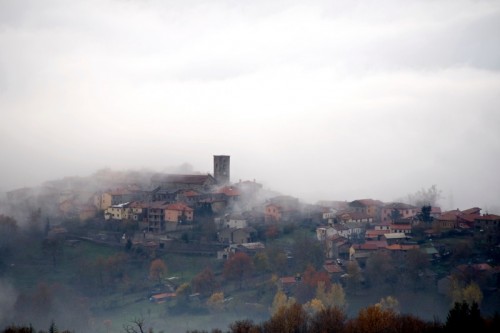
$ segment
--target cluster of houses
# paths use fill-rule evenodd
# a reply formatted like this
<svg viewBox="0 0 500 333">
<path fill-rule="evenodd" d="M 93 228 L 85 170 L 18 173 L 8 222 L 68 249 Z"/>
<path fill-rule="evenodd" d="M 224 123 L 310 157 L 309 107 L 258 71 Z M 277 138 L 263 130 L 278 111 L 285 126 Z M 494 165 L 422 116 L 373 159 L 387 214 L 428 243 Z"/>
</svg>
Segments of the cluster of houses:
<svg viewBox="0 0 500 333">
<path fill-rule="evenodd" d="M 230 157 L 226 155 L 214 155 L 214 175 L 207 174 L 153 174 L 147 189 L 142 186 L 128 184 L 117 188 L 91 193 L 86 200 L 77 200 L 69 193 L 59 200 L 58 213 L 64 216 L 77 216 L 82 220 L 99 217 L 109 221 L 136 221 L 144 232 L 155 235 L 161 235 L 185 225 L 189 225 L 209 210 L 215 218 L 219 242 L 232 245 L 232 252 L 245 245 L 254 252 L 263 247 L 256 243 L 256 225 L 284 225 L 295 222 L 309 222 L 317 227 L 317 239 L 325 244 L 326 257 L 331 260 L 337 258 L 364 260 L 374 251 L 382 249 L 395 252 L 408 250 L 420 246 L 411 242 L 412 234 L 416 227 L 423 228 L 430 238 L 452 229 L 467 232 L 486 231 L 500 226 L 500 216 L 491 214 L 481 214 L 481 209 L 477 207 L 464 210 L 441 211 L 439 207 L 430 207 L 427 221 L 421 221 L 422 208 L 399 202 L 384 202 L 372 199 L 363 199 L 351 201 L 325 201 L 314 204 L 304 204 L 294 197 L 274 194 L 264 190 L 256 180 L 230 183 Z M 14 191 L 8 195 L 13 197 L 27 195 L 21 191 Z M 426 249 L 431 256 L 436 254 L 434 250 Z"/>
<path fill-rule="evenodd" d="M 59 197 L 57 212 L 63 217 L 77 217 L 83 220 L 97 217 L 109 222 L 134 221 L 138 223 L 142 232 L 159 239 L 168 232 L 191 225 L 203 216 L 213 216 L 219 243 L 225 245 L 217 254 L 222 260 L 232 253 L 242 251 L 251 254 L 264 250 L 265 246 L 257 237 L 257 226 L 283 226 L 300 223 L 316 226 L 316 237 L 324 246 L 326 259 L 323 268 L 336 281 L 347 274 L 343 260 L 356 260 L 362 267 L 370 256 L 378 251 L 385 251 L 394 256 L 404 257 L 408 250 L 419 249 L 428 254 L 430 260 L 437 259 L 442 251 L 429 242 L 422 244 L 413 241 L 414 231 L 424 232 L 430 239 L 451 231 L 467 233 L 487 233 L 500 228 L 500 215 L 482 214 L 481 208 L 475 207 L 463 210 L 442 211 L 439 207 L 429 207 L 424 219 L 422 207 L 399 202 L 384 202 L 372 199 L 362 199 L 351 201 L 325 201 L 314 204 L 304 204 L 294 197 L 272 193 L 263 189 L 262 185 L 255 181 L 230 182 L 229 155 L 215 155 L 214 160 L 214 175 L 206 174 L 156 174 L 151 177 L 149 186 L 127 185 L 108 190 L 94 192 L 77 200 L 73 192 Z M 29 196 L 28 189 L 9 192 L 8 197 L 13 203 Z M 297 283 L 295 276 L 281 278 L 284 285 Z M 476 269 L 482 271 L 493 270 L 488 264 L 482 263 Z M 43 196 L 49 201 L 57 194 Z M 470 270 L 470 265 L 461 269 Z M 153 237 L 143 237 L 149 240 Z"/>
<path fill-rule="evenodd" d="M 413 231 L 418 227 L 430 241 L 435 237 L 440 237 L 452 233 L 497 233 L 500 228 L 500 216 L 492 214 L 481 214 L 481 208 L 475 207 L 464 210 L 454 210 L 441 212 L 440 207 L 430 207 L 428 219 L 423 222 L 422 215 L 422 208 L 403 203 L 384 203 L 380 201 L 371 199 L 364 199 L 351 202 L 327 202 L 321 203 L 322 207 L 330 207 L 329 211 L 323 213 L 323 225 L 316 227 L 316 233 L 317 239 L 324 244 L 325 254 L 326 259 L 322 269 L 327 272 L 333 282 L 341 282 L 348 276 L 345 261 L 356 261 L 360 267 L 364 267 L 368 259 L 375 253 L 384 252 L 401 262 L 405 260 L 408 251 L 417 249 L 426 254 L 431 262 L 449 254 L 449 250 L 435 241 L 420 243 L 413 240 Z M 486 262 L 459 264 L 454 270 L 444 277 L 438 277 L 430 271 L 423 273 L 437 279 L 438 292 L 448 296 L 454 274 L 471 277 L 480 282 L 481 288 L 486 291 L 497 290 L 500 286 L 500 267 L 491 265 Z M 297 276 L 285 276 L 280 279 L 281 286 L 286 290 L 290 291 L 298 282 Z M 500 244 L 492 242 L 491 246 L 498 252 L 500 248 Z"/>
<path fill-rule="evenodd" d="M 416 242 L 412 241 L 412 234 L 416 227 L 422 230 L 428 238 L 437 237 L 451 231 L 472 233 L 487 230 L 497 230 L 500 226 L 500 216 L 492 214 L 481 214 L 481 208 L 475 207 L 464 210 L 456 210 L 441 212 L 440 207 L 430 207 L 429 214 L 427 221 L 422 220 L 422 208 L 403 203 L 384 203 L 380 201 L 371 199 L 364 199 L 346 203 L 336 203 L 338 211 L 329 212 L 324 214 L 324 220 L 327 220 L 327 224 L 317 228 L 317 238 L 325 243 L 326 257 L 331 259 L 335 258 L 354 259 L 362 261 L 369 257 L 370 253 L 381 249 L 394 252 L 402 252 L 421 247 Z M 423 248 L 432 257 L 437 257 L 438 253 L 436 249 Z"/>
<path fill-rule="evenodd" d="M 226 258 L 229 252 L 243 251 L 251 253 L 264 249 L 263 243 L 256 242 L 256 225 L 283 225 L 294 222 L 310 222 L 317 226 L 316 231 L 317 239 L 324 243 L 326 259 L 331 260 L 325 264 L 325 269 L 332 274 L 345 273 L 343 268 L 336 264 L 334 259 L 356 260 L 362 264 L 373 252 L 383 250 L 399 256 L 412 249 L 420 248 L 420 245 L 412 241 L 412 234 L 416 227 L 422 228 L 429 238 L 454 230 L 465 232 L 474 232 L 500 227 L 500 216 L 491 214 L 481 214 L 481 209 L 477 207 L 464 210 L 441 211 L 440 207 L 429 207 L 427 222 L 422 220 L 422 208 L 405 203 L 395 202 L 386 203 L 372 199 L 363 199 L 351 201 L 320 202 L 314 205 L 303 204 L 296 198 L 280 195 L 265 197 L 261 195 L 262 185 L 253 181 L 220 184 L 217 179 L 209 175 L 167 175 L 162 178 L 156 178 L 154 190 L 146 193 L 122 190 L 103 192 L 95 197 L 95 205 L 99 207 L 107 220 L 122 220 L 129 219 L 140 222 L 143 229 L 154 234 L 159 234 L 176 228 L 180 225 L 191 223 L 196 217 L 196 212 L 203 212 L 203 208 L 209 208 L 213 213 L 219 242 L 230 245 L 225 250 L 219 253 L 219 258 Z M 439 249 L 427 246 L 421 249 L 432 259 L 439 256 Z M 142 200 L 133 200 L 139 197 L 146 198 Z"/>
<path fill-rule="evenodd" d="M 255 196 L 262 185 L 254 181 L 241 181 L 235 184 L 218 186 L 211 175 L 164 175 L 163 180 L 151 191 L 133 191 L 126 189 L 121 189 L 94 194 L 94 204 L 106 220 L 131 220 L 139 222 L 142 229 L 153 233 L 160 234 L 170 230 L 174 230 L 178 225 L 191 224 L 196 217 L 195 211 L 202 216 L 208 210 L 216 216 L 220 216 L 238 207 L 240 202 L 247 202 L 255 200 Z"/>
<path fill-rule="evenodd" d="M 414 228 L 422 222 L 420 216 L 422 207 L 396 202 L 389 203 L 371 199 L 362 199 L 349 202 L 343 201 L 323 201 L 314 205 L 301 203 L 297 198 L 272 193 L 263 189 L 262 185 L 255 181 L 230 182 L 230 156 L 224 155 L 213 156 L 214 169 L 213 176 L 209 174 L 152 174 L 148 186 L 129 184 L 107 190 L 90 193 L 79 191 L 79 199 L 74 191 L 53 191 L 37 197 L 36 205 L 48 206 L 43 201 L 58 201 L 57 214 L 64 217 L 75 217 L 85 220 L 91 218 L 103 218 L 108 221 L 137 221 L 143 231 L 155 234 L 161 234 L 183 225 L 190 224 L 209 210 L 214 215 L 221 241 L 225 243 L 244 243 L 253 240 L 253 224 L 282 225 L 292 222 L 307 221 L 319 226 L 317 232 L 318 239 L 329 242 L 336 238 L 354 243 L 365 243 L 385 241 L 401 243 L 410 238 Z M 496 227 L 500 224 L 500 217 L 492 214 L 481 214 L 481 209 L 476 207 L 460 211 L 459 209 L 443 212 L 437 207 L 432 207 L 428 213 L 432 223 L 426 223 L 426 231 L 430 236 L 449 230 L 478 231 Z M 15 203 L 28 196 L 28 188 L 9 192 L 8 197 Z M 336 257 L 339 246 L 333 244 L 328 246 L 327 257 Z M 74 189 L 85 186 L 84 181 L 74 184 Z M 54 196 L 59 195 L 58 200 Z"/>
</svg>

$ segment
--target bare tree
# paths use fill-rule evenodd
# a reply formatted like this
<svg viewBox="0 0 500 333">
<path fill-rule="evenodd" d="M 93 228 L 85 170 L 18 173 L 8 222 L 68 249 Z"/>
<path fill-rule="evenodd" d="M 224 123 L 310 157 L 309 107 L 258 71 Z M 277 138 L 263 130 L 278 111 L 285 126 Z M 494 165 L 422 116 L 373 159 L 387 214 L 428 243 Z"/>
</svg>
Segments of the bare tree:
<svg viewBox="0 0 500 333">
<path fill-rule="evenodd" d="M 130 321 L 130 324 L 124 324 L 123 328 L 126 333 L 145 333 L 145 321 L 143 317 L 138 317 Z M 152 328 L 148 331 L 152 333 Z"/>
<path fill-rule="evenodd" d="M 158 284 L 161 284 L 163 278 L 166 274 L 168 271 L 167 267 L 164 261 L 163 260 L 158 258 L 158 259 L 153 260 L 150 265 L 150 271 L 149 269 L 150 277 L 153 279 L 158 281 Z"/>
<path fill-rule="evenodd" d="M 225 263 L 223 273 L 224 277 L 229 280 L 233 280 L 237 281 L 239 285 L 239 289 L 242 289 L 242 284 L 244 279 L 252 274 L 254 268 L 252 259 L 244 252 L 237 252 L 230 257 Z"/>
<path fill-rule="evenodd" d="M 437 206 L 439 202 L 442 198 L 442 191 L 438 189 L 436 185 L 432 185 L 430 188 L 426 189 L 422 188 L 422 189 L 413 194 L 408 194 L 408 203 L 418 207 L 429 206 Z"/>
</svg>

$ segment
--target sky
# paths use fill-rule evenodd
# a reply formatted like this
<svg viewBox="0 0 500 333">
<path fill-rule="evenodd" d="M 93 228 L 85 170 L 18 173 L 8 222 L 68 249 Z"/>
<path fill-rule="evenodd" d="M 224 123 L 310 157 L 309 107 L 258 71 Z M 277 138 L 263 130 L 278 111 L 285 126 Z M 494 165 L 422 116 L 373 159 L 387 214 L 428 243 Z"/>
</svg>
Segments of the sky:
<svg viewBox="0 0 500 333">
<path fill-rule="evenodd" d="M 195 172 L 213 173 L 213 155 L 231 155 L 231 181 L 255 180 L 268 188 L 313 203 L 318 200 L 352 200 L 369 198 L 393 202 L 434 184 L 442 193 L 442 207 L 447 209 L 481 207 L 485 211 L 500 213 L 500 1 L 475 0 L 411 1 L 370 0 L 350 1 L 284 1 L 262 0 L 249 1 L 59 0 L 0 0 L 0 190 L 6 191 L 69 176 L 87 176 L 104 167 L 119 170 L 167 170 L 187 163 Z"/>
</svg>

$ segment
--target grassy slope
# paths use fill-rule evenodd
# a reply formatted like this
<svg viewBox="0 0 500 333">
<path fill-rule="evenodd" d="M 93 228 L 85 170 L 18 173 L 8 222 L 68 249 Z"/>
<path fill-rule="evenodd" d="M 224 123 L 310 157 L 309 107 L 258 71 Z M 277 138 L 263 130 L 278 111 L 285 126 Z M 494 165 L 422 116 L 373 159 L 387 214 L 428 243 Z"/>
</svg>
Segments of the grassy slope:
<svg viewBox="0 0 500 333">
<path fill-rule="evenodd" d="M 254 317 L 254 312 L 250 311 L 248 306 L 244 306 L 242 298 L 252 301 L 252 290 L 242 291 L 240 301 L 237 297 L 224 313 L 213 313 L 201 315 L 173 315 L 167 311 L 167 304 L 152 304 L 147 299 L 147 291 L 152 283 L 146 279 L 148 273 L 149 259 L 135 259 L 128 264 L 127 273 L 134 282 L 145 287 L 135 292 L 124 294 L 120 292 L 92 296 L 90 301 L 93 314 L 91 325 L 93 332 L 122 332 L 123 326 L 135 318 L 144 317 L 147 325 L 153 327 L 155 331 L 176 332 L 197 329 L 225 328 L 235 320 L 247 318 L 263 318 L 266 314 L 265 306 L 258 310 L 258 316 Z M 58 256 L 56 268 L 50 259 L 42 250 L 41 244 L 31 244 L 19 248 L 12 260 L 12 264 L 4 277 L 20 291 L 25 292 L 31 290 L 41 281 L 73 286 L 82 261 L 92 261 L 100 257 L 107 257 L 124 252 L 124 249 L 108 247 L 80 241 L 76 246 L 64 245 L 63 254 Z M 162 256 L 168 267 L 168 275 L 177 277 L 176 284 L 188 282 L 208 265 L 218 274 L 222 269 L 222 262 L 212 257 L 185 256 L 168 254 Z M 425 295 L 418 292 L 410 292 L 404 295 L 396 296 L 400 301 L 404 312 L 414 311 L 427 320 L 426 314 L 433 313 L 444 319 L 447 304 L 440 304 L 441 299 L 435 299 L 436 295 Z M 350 315 L 355 315 L 359 309 L 379 301 L 385 294 L 379 295 L 365 295 L 348 299 Z M 291 236 L 274 241 L 285 247 L 291 243 Z M 104 324 L 107 319 L 112 324 L 109 331 Z M 421 308 L 414 309 L 415 304 L 423 304 Z M 230 296 L 240 294 L 233 289 Z M 226 285 L 224 290 L 230 290 Z"/>
<path fill-rule="evenodd" d="M 135 318 L 141 317 L 145 318 L 147 323 L 160 328 L 176 331 L 188 329 L 225 326 L 239 317 L 233 316 L 228 312 L 224 313 L 224 320 L 219 319 L 221 314 L 210 314 L 197 316 L 181 315 L 168 315 L 166 304 L 154 304 L 149 302 L 147 298 L 148 292 L 151 288 L 152 282 L 146 279 L 149 267 L 149 259 L 133 259 L 127 268 L 127 273 L 136 284 L 144 286 L 141 291 L 124 294 L 120 292 L 111 294 L 93 295 L 90 299 L 90 304 L 93 314 L 91 324 L 96 332 L 106 332 L 106 328 L 103 323 L 106 319 L 111 321 L 112 331 L 118 332 L 123 330 L 123 325 L 128 323 Z M 81 262 L 91 262 L 100 257 L 107 258 L 118 253 L 124 253 L 123 249 L 109 247 L 81 241 L 75 246 L 64 245 L 62 253 L 57 256 L 55 267 L 51 258 L 42 249 L 41 244 L 33 244 L 20 248 L 12 258 L 12 262 L 4 278 L 15 287 L 18 292 L 29 293 L 33 291 L 40 282 L 64 285 L 74 289 Z M 221 263 L 212 257 L 183 256 L 172 254 L 166 254 L 160 257 L 166 262 L 168 269 L 168 275 L 179 277 L 173 281 L 179 284 L 189 281 L 205 267 L 210 266 L 216 271 L 222 268 Z"/>
</svg>

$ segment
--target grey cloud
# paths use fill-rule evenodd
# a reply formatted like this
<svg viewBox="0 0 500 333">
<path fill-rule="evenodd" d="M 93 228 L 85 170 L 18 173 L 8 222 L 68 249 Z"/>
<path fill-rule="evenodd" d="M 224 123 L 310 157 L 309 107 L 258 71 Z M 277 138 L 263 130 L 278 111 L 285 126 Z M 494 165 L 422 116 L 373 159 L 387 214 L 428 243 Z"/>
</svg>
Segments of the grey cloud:
<svg viewBox="0 0 500 333">
<path fill-rule="evenodd" d="M 387 201 L 436 183 L 458 205 L 493 205 L 500 198 L 496 167 L 500 153 L 497 110 L 500 103 L 499 51 L 500 5 L 490 1 L 408 1 L 403 5 L 398 1 L 252 1 L 107 1 L 58 1 L 0 1 L 0 115 L 0 141 L 9 143 L 1 147 L 0 188 L 6 190 L 68 175 L 87 175 L 102 167 L 162 169 L 188 161 L 193 171 L 210 172 L 212 153 L 231 154 L 234 179 L 256 179 L 267 186 L 309 200 L 373 197 Z"/>
</svg>

